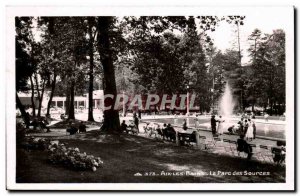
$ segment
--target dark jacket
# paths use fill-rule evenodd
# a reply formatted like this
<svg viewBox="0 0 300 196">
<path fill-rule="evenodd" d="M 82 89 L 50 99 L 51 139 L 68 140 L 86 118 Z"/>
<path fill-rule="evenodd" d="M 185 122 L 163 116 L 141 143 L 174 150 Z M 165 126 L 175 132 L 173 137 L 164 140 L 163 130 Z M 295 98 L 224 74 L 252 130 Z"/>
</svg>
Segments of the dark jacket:
<svg viewBox="0 0 300 196">
<path fill-rule="evenodd" d="M 121 125 L 121 129 L 122 131 L 126 131 L 127 129 L 127 124 L 126 123 L 122 123 Z"/>
<path fill-rule="evenodd" d="M 237 151 L 242 152 L 250 153 L 252 150 L 251 151 L 251 147 L 244 139 L 240 139 L 240 137 L 237 141 Z"/>
<path fill-rule="evenodd" d="M 212 127 L 216 127 L 217 120 L 215 118 L 211 118 L 211 125 Z"/>
</svg>

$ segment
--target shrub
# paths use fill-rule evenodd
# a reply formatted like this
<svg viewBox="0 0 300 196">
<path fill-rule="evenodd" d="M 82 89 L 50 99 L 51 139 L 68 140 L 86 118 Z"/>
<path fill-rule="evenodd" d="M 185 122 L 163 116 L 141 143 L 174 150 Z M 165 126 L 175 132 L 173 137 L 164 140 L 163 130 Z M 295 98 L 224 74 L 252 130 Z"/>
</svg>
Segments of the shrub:
<svg viewBox="0 0 300 196">
<path fill-rule="evenodd" d="M 81 153 L 79 149 L 80 148 L 70 148 L 72 147 L 67 148 L 64 143 L 60 143 L 57 139 L 56 141 L 52 141 L 48 139 L 31 137 L 31 138 L 26 139 L 22 144 L 22 148 L 23 147 L 28 150 L 38 150 L 47 151 L 48 153 L 48 160 L 50 163 L 63 165 L 69 168 L 72 168 L 76 170 L 89 170 L 96 171 L 98 167 L 102 166 L 103 162 L 100 157 L 95 157 L 92 155 L 87 155 L 85 152 Z"/>
</svg>

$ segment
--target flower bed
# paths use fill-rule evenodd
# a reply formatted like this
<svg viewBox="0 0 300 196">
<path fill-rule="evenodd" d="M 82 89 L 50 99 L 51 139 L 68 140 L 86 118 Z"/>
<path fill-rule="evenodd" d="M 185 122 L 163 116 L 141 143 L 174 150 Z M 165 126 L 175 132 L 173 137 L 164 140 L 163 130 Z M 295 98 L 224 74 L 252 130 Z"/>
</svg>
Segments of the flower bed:
<svg viewBox="0 0 300 196">
<path fill-rule="evenodd" d="M 100 157 L 95 157 L 92 155 L 87 155 L 84 151 L 82 154 L 78 148 L 67 148 L 64 144 L 59 142 L 58 140 L 54 141 L 49 140 L 42 138 L 30 138 L 25 142 L 24 141 L 23 146 L 27 149 L 34 150 L 44 150 L 48 152 L 49 154 L 48 158 L 49 162 L 53 163 L 54 164 L 60 164 L 65 166 L 69 168 L 72 168 L 78 170 L 89 170 L 96 171 L 98 167 L 102 166 L 103 162 Z"/>
<path fill-rule="evenodd" d="M 48 150 L 48 149 L 51 144 L 51 140 L 42 138 L 38 138 L 30 137 L 31 138 L 26 138 L 21 142 L 21 146 L 26 149 L 29 150 Z"/>
</svg>

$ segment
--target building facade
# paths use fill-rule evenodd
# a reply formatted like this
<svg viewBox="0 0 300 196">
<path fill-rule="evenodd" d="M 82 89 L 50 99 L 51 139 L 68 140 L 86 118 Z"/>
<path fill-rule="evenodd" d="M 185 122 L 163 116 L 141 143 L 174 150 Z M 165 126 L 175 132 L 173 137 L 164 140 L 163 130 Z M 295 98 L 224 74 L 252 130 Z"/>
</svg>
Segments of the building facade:
<svg viewBox="0 0 300 196">
<path fill-rule="evenodd" d="M 102 109 L 104 104 L 103 94 L 103 90 L 97 90 L 93 91 L 93 108 L 96 109 Z M 88 93 L 87 93 L 83 95 L 85 96 L 75 96 L 74 99 L 74 105 L 75 109 L 87 109 L 88 107 Z M 54 96 L 51 103 L 51 107 L 58 107 L 64 109 L 66 109 L 66 97 Z M 21 101 L 24 106 L 31 107 L 31 93 L 21 92 L 18 95 Z M 45 93 L 42 102 L 42 108 L 47 108 L 48 103 L 50 98 L 50 91 L 46 92 Z M 38 105 L 39 101 L 38 102 L 37 94 L 35 94 L 34 97 L 35 106 L 37 109 Z"/>
</svg>

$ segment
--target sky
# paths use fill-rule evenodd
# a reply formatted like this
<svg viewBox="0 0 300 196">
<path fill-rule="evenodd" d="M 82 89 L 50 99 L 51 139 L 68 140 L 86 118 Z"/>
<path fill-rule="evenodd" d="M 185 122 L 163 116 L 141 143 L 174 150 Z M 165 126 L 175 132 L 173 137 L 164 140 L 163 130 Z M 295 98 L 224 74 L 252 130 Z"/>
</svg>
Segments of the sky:
<svg viewBox="0 0 300 196">
<path fill-rule="evenodd" d="M 278 29 L 284 29 L 286 21 L 286 18 L 282 17 L 277 13 L 268 13 L 263 16 L 263 19 L 261 13 L 254 13 L 250 15 L 248 13 L 244 21 L 244 25 L 240 27 L 241 44 L 242 56 L 243 56 L 242 60 L 242 64 L 245 65 L 249 60 L 248 54 L 247 50 L 249 47 L 250 42 L 247 40 L 249 35 L 250 35 L 256 27 L 263 33 L 271 34 L 273 30 Z M 234 32 L 235 28 L 233 24 L 229 24 L 223 20 L 218 26 L 215 31 L 209 34 L 213 38 L 215 46 L 222 51 L 224 51 L 227 49 L 233 48 L 233 41 L 238 39 Z"/>
<path fill-rule="evenodd" d="M 271 34 L 273 30 L 278 29 L 284 29 L 285 24 L 286 22 L 286 18 L 282 17 L 276 12 L 267 12 L 265 15 L 259 12 L 255 12 L 250 14 L 246 14 L 246 18 L 244 20 L 244 25 L 240 26 L 240 39 L 242 54 L 242 65 L 246 65 L 250 59 L 247 51 L 249 47 L 251 41 L 248 41 L 248 36 L 252 33 L 255 28 L 261 29 L 262 34 L 266 33 Z M 233 48 L 237 49 L 237 45 L 233 43 L 237 41 L 237 36 L 234 32 L 236 26 L 232 24 L 229 24 L 225 21 L 221 21 L 217 26 L 216 30 L 213 32 L 208 32 L 209 36 L 213 39 L 214 45 L 217 49 L 220 49 L 223 53 L 227 49 L 233 49 Z M 40 32 L 33 29 L 35 36 L 35 40 L 40 42 Z M 34 21 L 32 26 L 36 27 L 38 22 Z"/>
</svg>

